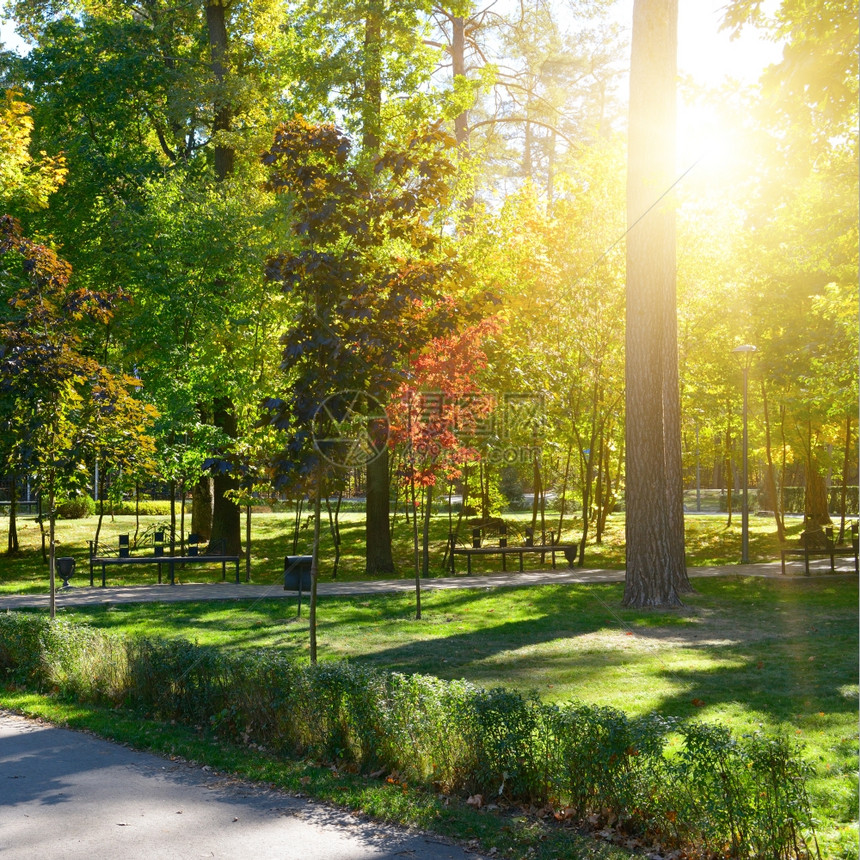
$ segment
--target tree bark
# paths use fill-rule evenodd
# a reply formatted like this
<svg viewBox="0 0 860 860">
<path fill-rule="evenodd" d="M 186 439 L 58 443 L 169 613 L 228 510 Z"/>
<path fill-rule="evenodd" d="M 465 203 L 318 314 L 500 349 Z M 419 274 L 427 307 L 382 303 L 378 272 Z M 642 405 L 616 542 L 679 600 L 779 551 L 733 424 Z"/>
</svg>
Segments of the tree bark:
<svg viewBox="0 0 860 860">
<path fill-rule="evenodd" d="M 832 524 L 828 508 L 828 492 L 825 479 L 812 460 L 807 463 L 807 475 L 805 499 L 805 519 L 807 526 L 823 526 Z"/>
<path fill-rule="evenodd" d="M 630 85 L 627 203 L 629 231 L 627 241 L 626 414 L 626 526 L 627 558 L 624 604 L 628 606 L 680 606 L 680 594 L 690 589 L 685 567 L 681 475 L 677 337 L 675 297 L 675 215 L 672 202 L 664 197 L 672 186 L 675 168 L 675 109 L 677 65 L 677 0 L 634 0 Z"/>
<path fill-rule="evenodd" d="M 845 442 L 843 461 L 841 494 L 840 499 L 840 528 L 838 538 L 838 543 L 842 543 L 844 539 L 846 527 L 847 499 L 847 489 L 850 478 L 850 464 L 852 457 L 853 450 L 852 445 L 852 416 L 849 414 L 846 419 Z"/>
<path fill-rule="evenodd" d="M 390 495 L 389 452 L 387 446 L 383 446 L 380 455 L 367 464 L 366 511 L 366 572 L 368 576 L 395 573 L 395 568 L 392 553 L 390 519 Z"/>
<path fill-rule="evenodd" d="M 309 617 L 309 632 L 310 662 L 315 665 L 317 661 L 317 625 L 316 621 L 317 599 L 317 590 L 319 563 L 321 504 L 321 499 L 324 489 L 324 480 L 322 476 L 317 476 L 316 496 L 314 502 L 314 525 L 311 570 L 311 587 Z"/>
<path fill-rule="evenodd" d="M 192 490 L 192 517 L 191 530 L 203 540 L 208 541 L 212 533 L 213 501 L 213 482 L 211 477 L 203 476 L 194 486 Z"/>
<path fill-rule="evenodd" d="M 784 520 L 781 509 L 781 501 L 779 497 L 775 475 L 775 468 L 773 462 L 770 424 L 766 382 L 762 380 L 761 385 L 763 404 L 763 412 L 765 431 L 765 448 L 766 462 L 765 483 L 767 495 L 772 506 L 778 539 L 782 544 L 786 538 Z"/>
<path fill-rule="evenodd" d="M 432 513 L 432 508 L 433 486 L 428 484 L 425 491 L 425 507 L 423 519 L 422 544 L 422 562 L 421 566 L 422 574 L 425 578 L 429 576 L 429 554 L 430 532 L 430 524 Z"/>
<path fill-rule="evenodd" d="M 238 489 L 240 481 L 230 472 L 218 472 L 213 479 L 213 493 L 214 497 L 211 540 L 223 539 L 226 554 L 238 556 L 241 552 L 241 519 L 239 506 L 224 494 L 229 491 Z M 237 421 L 235 407 L 230 398 L 221 398 L 215 403 L 214 424 L 225 432 L 232 440 L 237 437 Z"/>
<path fill-rule="evenodd" d="M 371 0 L 365 20 L 364 64 L 363 71 L 363 92 L 361 108 L 362 124 L 362 140 L 365 153 L 375 154 L 378 150 L 381 136 L 382 74 L 382 11 L 377 0 Z"/>
<path fill-rule="evenodd" d="M 217 86 L 216 97 L 213 106 L 214 115 L 212 129 L 214 136 L 221 132 L 230 132 L 232 119 L 232 111 L 223 93 L 223 86 L 225 77 L 228 43 L 226 24 L 226 12 L 223 0 L 208 0 L 206 7 L 206 19 L 213 73 Z M 219 181 L 224 180 L 234 169 L 234 149 L 217 140 L 214 151 L 214 164 L 216 176 Z"/>
<path fill-rule="evenodd" d="M 19 550 L 19 542 L 17 528 L 17 479 L 15 475 L 12 475 L 10 481 L 10 494 L 9 521 L 7 541 L 7 555 L 15 555 Z"/>
<path fill-rule="evenodd" d="M 465 18 L 458 16 L 451 17 L 452 29 L 451 54 L 452 62 L 452 76 L 455 78 L 459 76 L 465 76 Z M 454 124 L 454 135 L 459 148 L 467 148 L 469 136 L 468 127 L 468 111 L 464 111 L 455 117 Z"/>
</svg>

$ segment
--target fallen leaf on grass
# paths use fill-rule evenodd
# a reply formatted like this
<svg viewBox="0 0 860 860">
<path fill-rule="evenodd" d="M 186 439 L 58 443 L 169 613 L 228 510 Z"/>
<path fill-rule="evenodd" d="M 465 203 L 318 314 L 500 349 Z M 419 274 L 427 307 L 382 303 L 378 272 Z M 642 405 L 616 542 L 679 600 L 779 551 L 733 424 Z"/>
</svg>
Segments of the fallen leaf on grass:
<svg viewBox="0 0 860 860">
<path fill-rule="evenodd" d="M 703 700 L 696 698 L 695 698 L 691 700 L 691 704 L 696 707 L 702 707 L 706 704 Z"/>
<path fill-rule="evenodd" d="M 477 808 L 481 808 L 483 805 L 483 795 L 477 794 L 469 797 L 466 802 L 468 806 L 469 805 L 475 806 Z"/>
</svg>

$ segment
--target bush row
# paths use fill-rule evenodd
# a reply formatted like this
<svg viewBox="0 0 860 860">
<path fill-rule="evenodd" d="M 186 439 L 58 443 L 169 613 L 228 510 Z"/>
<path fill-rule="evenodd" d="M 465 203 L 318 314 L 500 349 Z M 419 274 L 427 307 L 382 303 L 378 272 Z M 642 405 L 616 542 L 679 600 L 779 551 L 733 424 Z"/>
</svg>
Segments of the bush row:
<svg viewBox="0 0 860 860">
<path fill-rule="evenodd" d="M 687 857 L 804 858 L 813 832 L 805 786 L 806 768 L 789 740 L 757 734 L 735 738 L 722 726 L 669 720 L 655 715 L 633 720 L 617 710 L 572 702 L 555 706 L 504 688 L 486 690 L 466 682 L 375 671 L 347 663 L 308 665 L 269 649 L 230 655 L 183 641 L 117 637 L 60 619 L 52 623 L 43 616 L 9 613 L 0 617 L 0 670 L 12 684 L 54 689 L 83 701 L 131 707 L 153 718 L 209 726 L 222 738 L 261 746 L 274 755 L 305 756 L 369 771 L 397 772 L 399 778 L 451 793 L 475 794 L 522 803 L 549 804 L 570 818 L 688 850 Z"/>
</svg>

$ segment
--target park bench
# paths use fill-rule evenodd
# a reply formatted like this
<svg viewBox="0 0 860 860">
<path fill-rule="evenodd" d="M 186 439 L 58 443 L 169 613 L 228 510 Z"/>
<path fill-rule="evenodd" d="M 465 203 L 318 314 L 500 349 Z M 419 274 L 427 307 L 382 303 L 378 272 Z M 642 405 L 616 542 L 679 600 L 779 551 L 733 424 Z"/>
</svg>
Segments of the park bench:
<svg viewBox="0 0 860 860">
<path fill-rule="evenodd" d="M 809 533 L 805 532 L 801 537 L 802 545 L 798 546 L 785 547 L 781 549 L 781 561 L 782 575 L 786 573 L 786 557 L 799 556 L 804 560 L 805 575 L 810 576 L 809 561 L 811 557 L 830 557 L 830 572 L 835 574 L 835 557 L 853 557 L 854 561 L 855 574 L 860 574 L 860 564 L 858 564 L 858 522 L 853 522 L 850 528 L 850 544 L 838 544 L 834 534 L 833 527 L 827 527 L 821 531 Z M 811 534 L 817 535 L 819 542 L 817 543 L 807 537 Z"/>
<path fill-rule="evenodd" d="M 162 583 L 162 566 L 167 565 L 170 585 L 175 584 L 175 570 L 177 565 L 198 564 L 221 564 L 222 580 L 226 580 L 226 563 L 235 564 L 235 582 L 240 583 L 239 556 L 225 554 L 222 540 L 211 542 L 203 553 L 199 550 L 199 538 L 195 535 L 189 535 L 187 555 L 171 555 L 165 551 L 165 534 L 169 534 L 169 527 L 151 527 L 132 545 L 129 535 L 119 535 L 117 547 L 89 540 L 89 561 L 90 585 L 94 585 L 94 568 L 101 567 L 102 588 L 106 585 L 106 567 L 111 566 L 144 565 L 156 565 L 158 570 L 158 584 Z M 147 554 L 132 554 L 143 549 Z"/>
<path fill-rule="evenodd" d="M 552 569 L 556 570 L 556 553 L 565 556 L 568 567 L 573 568 L 578 554 L 578 544 L 557 544 L 554 532 L 550 532 L 550 542 L 545 544 L 545 539 L 535 545 L 532 528 L 526 528 L 524 537 L 520 538 L 511 525 L 498 518 L 487 521 L 472 521 L 472 542 L 470 546 L 457 545 L 453 535 L 449 536 L 449 553 L 451 574 L 456 574 L 455 555 L 466 556 L 467 574 L 472 575 L 472 556 L 500 555 L 502 560 L 502 570 L 507 572 L 507 556 L 514 555 L 519 559 L 519 572 L 524 571 L 524 555 L 540 553 L 542 562 L 548 554 L 551 558 Z M 519 542 L 509 543 L 508 539 L 513 536 Z M 490 545 L 485 541 L 494 539 L 498 541 Z"/>
</svg>

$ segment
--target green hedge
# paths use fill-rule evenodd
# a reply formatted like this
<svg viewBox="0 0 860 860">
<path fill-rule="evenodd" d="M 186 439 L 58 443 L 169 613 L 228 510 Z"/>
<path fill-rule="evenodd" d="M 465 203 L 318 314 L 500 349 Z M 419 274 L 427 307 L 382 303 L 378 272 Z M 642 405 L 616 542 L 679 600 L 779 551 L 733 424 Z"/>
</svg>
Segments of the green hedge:
<svg viewBox="0 0 860 860">
<path fill-rule="evenodd" d="M 170 500 L 142 500 L 139 504 L 139 515 L 144 516 L 170 516 Z M 134 501 L 111 502 L 105 499 L 104 506 L 106 515 L 112 511 L 114 515 L 136 515 L 136 506 Z M 176 511 L 178 516 L 181 510 L 181 504 L 177 500 Z M 186 511 L 190 512 L 191 504 L 186 502 Z M 94 503 L 97 511 L 98 503 Z"/>
<path fill-rule="evenodd" d="M 10 683 L 58 691 L 83 701 L 131 707 L 153 718 L 210 726 L 223 739 L 260 745 L 275 755 L 304 756 L 363 769 L 397 771 L 403 779 L 445 791 L 555 806 L 593 828 L 606 825 L 680 849 L 694 847 L 699 857 L 807 858 L 813 831 L 805 785 L 807 770 L 790 740 L 757 734 L 736 738 L 721 726 L 648 717 L 634 720 L 614 709 L 571 702 L 556 706 L 503 688 L 487 690 L 463 681 L 445 681 L 429 676 L 385 673 L 346 663 L 303 664 L 271 649 L 232 654 L 178 640 L 123 638 L 60 619 L 52 623 L 42 615 L 8 613 L 0 617 L 0 671 Z"/>
</svg>

